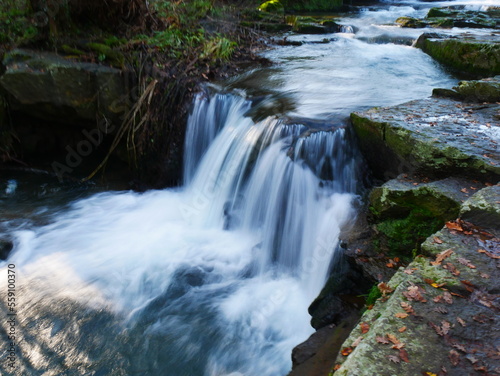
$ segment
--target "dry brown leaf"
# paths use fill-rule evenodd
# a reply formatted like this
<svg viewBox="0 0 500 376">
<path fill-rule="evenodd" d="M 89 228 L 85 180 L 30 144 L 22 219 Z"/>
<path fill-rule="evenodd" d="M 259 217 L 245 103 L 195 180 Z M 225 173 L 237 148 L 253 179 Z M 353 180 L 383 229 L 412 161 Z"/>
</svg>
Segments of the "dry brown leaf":
<svg viewBox="0 0 500 376">
<path fill-rule="evenodd" d="M 462 188 L 460 191 L 464 193 L 469 193 L 467 189 L 468 188 Z"/>
<path fill-rule="evenodd" d="M 400 344 L 400 341 L 392 334 L 387 334 L 386 336 L 388 340 L 392 342 L 392 343 L 398 345 L 396 344 Z"/>
<path fill-rule="evenodd" d="M 368 323 L 364 322 L 359 324 L 361 331 L 362 334 L 366 334 L 369 330 L 370 329 L 370 325 Z"/>
<path fill-rule="evenodd" d="M 358 346 L 361 342 L 363 339 L 363 337 L 361 336 L 359 337 L 352 343 L 351 347 L 353 347 L 353 348 Z"/>
<path fill-rule="evenodd" d="M 377 285 L 377 286 L 379 290 L 382 294 L 384 296 L 393 292 L 394 290 L 389 285 L 384 282 L 382 282 Z"/>
<path fill-rule="evenodd" d="M 407 351 L 404 349 L 400 349 L 399 351 L 399 355 L 400 359 L 407 363 L 409 363 L 409 360 Z"/>
<path fill-rule="evenodd" d="M 472 292 L 474 291 L 475 287 L 470 281 L 466 280 L 461 280 L 460 282 L 462 283 L 467 291 Z"/>
<path fill-rule="evenodd" d="M 400 328 L 399 327 L 398 332 L 402 333 L 406 331 L 408 329 L 406 328 L 408 327 L 404 326 Z"/>
<path fill-rule="evenodd" d="M 487 255 L 489 257 L 493 259 L 500 259 L 500 256 L 498 255 L 496 255 L 483 249 L 479 249 L 478 251 L 479 253 L 483 253 Z"/>
<path fill-rule="evenodd" d="M 400 313 L 396 313 L 395 316 L 396 318 L 400 318 L 403 319 L 408 317 L 408 313 L 404 313 L 398 312 Z"/>
<path fill-rule="evenodd" d="M 437 307 L 433 310 L 437 312 L 438 312 L 442 314 L 446 314 L 449 312 L 446 309 L 446 308 L 440 306 L 438 307 Z"/>
<path fill-rule="evenodd" d="M 385 337 L 378 336 L 374 339 L 379 343 L 385 344 L 389 344 L 390 343 L 388 339 Z"/>
<path fill-rule="evenodd" d="M 480 272 L 480 276 L 485 279 L 490 279 L 490 275 L 482 272 Z"/>
<path fill-rule="evenodd" d="M 442 299 L 443 301 L 443 295 L 437 295 L 437 296 L 433 298 L 433 300 L 435 303 L 439 303 Z"/>
<path fill-rule="evenodd" d="M 449 355 L 450 362 L 451 362 L 453 366 L 457 366 L 459 364 L 460 360 L 460 354 L 455 350 L 450 350 Z"/>
<path fill-rule="evenodd" d="M 462 327 L 465 327 L 466 325 L 465 321 L 461 318 L 459 317 L 457 317 L 456 320 L 460 323 Z"/>
<path fill-rule="evenodd" d="M 441 324 L 441 330 L 443 334 L 444 335 L 448 334 L 450 329 L 451 325 L 450 323 L 446 321 L 442 321 Z"/>
<path fill-rule="evenodd" d="M 457 258 L 457 261 L 462 264 L 472 269 L 473 269 L 477 268 L 471 262 L 471 261 L 465 258 L 459 257 L 461 258 Z"/>
<path fill-rule="evenodd" d="M 343 356 L 347 356 L 352 353 L 353 349 L 350 347 L 345 347 L 347 348 L 342 349 L 341 353 Z"/>
<path fill-rule="evenodd" d="M 451 346 L 465 353 L 467 353 L 467 352 L 464 346 L 460 344 L 456 343 Z"/>
<path fill-rule="evenodd" d="M 414 313 L 414 309 L 413 308 L 409 303 L 405 302 L 400 302 L 400 305 L 404 310 L 406 312 L 409 314 L 413 314 Z"/>
<path fill-rule="evenodd" d="M 423 296 L 421 292 L 426 290 L 421 289 L 417 286 L 413 285 L 408 287 L 407 291 L 404 291 L 403 294 L 408 300 L 413 301 L 418 301 L 424 303 L 427 301 Z"/>
<path fill-rule="evenodd" d="M 408 269 L 404 269 L 403 272 L 409 275 L 413 274 L 414 272 L 414 270 Z"/>
<path fill-rule="evenodd" d="M 449 271 L 455 276 L 461 275 L 459 274 L 461 273 L 451 262 L 450 264 L 449 262 L 444 265 L 443 264 L 443 268 L 447 269 Z"/>
<path fill-rule="evenodd" d="M 448 258 L 450 255 L 454 253 L 452 249 L 451 248 L 441 252 L 436 256 L 436 260 L 430 263 L 435 266 L 437 265 L 440 265 L 444 259 Z"/>
<path fill-rule="evenodd" d="M 443 300 L 448 304 L 453 304 L 453 299 L 451 293 L 450 293 L 447 291 L 446 290 L 443 294 Z"/>
<path fill-rule="evenodd" d="M 341 364 L 337 364 L 339 363 L 335 364 L 334 368 L 332 369 L 335 371 L 336 371 L 341 368 Z"/>
<path fill-rule="evenodd" d="M 436 237 L 435 238 L 434 236 L 433 241 L 438 244 L 442 244 L 443 242 L 440 238 Z"/>
<path fill-rule="evenodd" d="M 445 224 L 448 229 L 452 230 L 461 231 L 459 232 L 463 231 L 462 225 L 454 221 L 450 221 Z"/>
</svg>

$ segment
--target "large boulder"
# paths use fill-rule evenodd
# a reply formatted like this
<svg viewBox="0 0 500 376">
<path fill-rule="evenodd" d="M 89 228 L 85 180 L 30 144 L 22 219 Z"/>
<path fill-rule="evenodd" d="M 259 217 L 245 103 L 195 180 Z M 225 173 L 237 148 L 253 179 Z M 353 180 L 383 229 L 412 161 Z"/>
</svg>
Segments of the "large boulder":
<svg viewBox="0 0 500 376">
<path fill-rule="evenodd" d="M 496 183 L 500 178 L 500 153 L 498 149 L 498 104 L 487 105 L 469 103 L 465 104 L 446 98 L 429 98 L 422 100 L 418 100 L 392 107 L 374 108 L 364 112 L 351 114 L 351 119 L 363 153 L 376 176 L 385 180 L 396 177 L 402 173 L 422 173 L 431 177 L 442 178 L 453 176 L 469 178 Z"/>
<path fill-rule="evenodd" d="M 459 74 L 481 78 L 500 74 L 500 35 L 477 36 L 465 35 L 457 37 L 444 37 L 440 35 L 431 33 L 424 33 L 417 40 L 416 46 L 421 49 L 442 64 Z"/>
<path fill-rule="evenodd" d="M 31 116 L 67 124 L 76 123 L 94 123 L 99 116 L 112 120 L 116 119 L 127 110 L 129 102 L 129 91 L 123 74 L 121 70 L 97 64 L 76 62 L 53 53 L 24 50 L 15 50 L 5 55 L 3 63 L 6 67 L 6 71 L 0 79 L 0 85 L 8 95 L 12 109 L 20 111 Z"/>
</svg>

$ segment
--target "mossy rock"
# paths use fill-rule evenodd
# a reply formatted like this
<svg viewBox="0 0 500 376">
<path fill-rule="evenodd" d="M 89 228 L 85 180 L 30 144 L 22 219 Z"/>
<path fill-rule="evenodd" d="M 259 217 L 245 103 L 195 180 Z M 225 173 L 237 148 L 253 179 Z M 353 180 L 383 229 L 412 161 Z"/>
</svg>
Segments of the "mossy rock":
<svg viewBox="0 0 500 376">
<path fill-rule="evenodd" d="M 270 0 L 260 5 L 258 9 L 263 12 L 276 13 L 280 13 L 280 14 L 284 13 L 284 7 L 280 1 L 278 0 Z"/>
<path fill-rule="evenodd" d="M 488 187 L 481 190 L 475 194 L 463 204 L 460 214 L 461 218 L 471 222 L 476 225 L 490 229 L 493 229 L 500 232 L 500 188 L 499 184 L 494 186 Z"/>
<path fill-rule="evenodd" d="M 12 110 L 21 111 L 32 117 L 36 117 L 46 120 L 78 125 L 96 122 L 96 116 L 103 115 L 112 121 L 118 119 L 128 108 L 129 100 L 122 71 L 111 67 L 96 64 L 71 61 L 59 55 L 51 53 L 26 50 L 15 50 L 6 55 L 4 60 L 7 70 L 0 79 L 0 85 L 9 95 L 9 104 Z"/>
<path fill-rule="evenodd" d="M 123 68 L 125 63 L 125 57 L 121 52 L 117 51 L 105 44 L 99 43 L 86 43 L 85 48 L 97 54 L 99 58 L 101 58 L 106 61 L 111 65 L 117 68 Z"/>
<path fill-rule="evenodd" d="M 284 7 L 286 12 L 315 12 L 336 11 L 340 9 L 343 5 L 343 0 L 282 0 Z"/>
<path fill-rule="evenodd" d="M 422 28 L 426 26 L 427 26 L 427 24 L 421 20 L 412 17 L 408 17 L 404 16 L 405 17 L 399 17 L 396 21 L 396 23 L 400 25 L 401 27 L 410 28 Z"/>
<path fill-rule="evenodd" d="M 423 34 L 417 41 L 416 46 L 444 65 L 458 73 L 480 78 L 494 76 L 500 74 L 500 37 L 482 38 L 440 38 L 435 35 Z"/>
<path fill-rule="evenodd" d="M 324 34 L 328 33 L 328 31 L 326 27 L 322 25 L 314 23 L 300 23 L 295 26 L 294 30 L 296 33 L 303 34 Z"/>
<path fill-rule="evenodd" d="M 467 101 L 480 102 L 489 102 L 493 103 L 500 102 L 500 76 L 494 76 L 496 77 L 481 80 L 477 81 L 463 81 L 459 82 L 458 86 L 454 88 L 460 95 L 463 99 Z"/>
<path fill-rule="evenodd" d="M 402 173 L 421 173 L 433 178 L 443 178 L 453 176 L 492 182 L 498 181 L 500 177 L 500 154 L 494 142 L 495 136 L 493 132 L 482 133 L 483 137 L 476 137 L 482 124 L 496 124 L 497 116 L 495 107 L 470 104 L 465 115 L 465 109 L 456 106 L 456 101 L 450 99 L 432 98 L 413 101 L 393 107 L 374 108 L 365 112 L 351 114 L 351 120 L 362 151 L 368 163 L 377 177 L 386 181 L 396 177 Z M 462 122 L 463 126 L 457 127 L 457 122 Z M 440 120 L 437 128 L 436 119 Z"/>
</svg>

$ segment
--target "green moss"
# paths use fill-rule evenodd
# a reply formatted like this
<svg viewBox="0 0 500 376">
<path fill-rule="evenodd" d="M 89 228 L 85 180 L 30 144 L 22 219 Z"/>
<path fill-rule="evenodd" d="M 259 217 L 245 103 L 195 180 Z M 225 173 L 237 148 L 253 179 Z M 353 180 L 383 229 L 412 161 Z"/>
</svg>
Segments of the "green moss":
<svg viewBox="0 0 500 376">
<path fill-rule="evenodd" d="M 420 244 L 428 237 L 442 227 L 443 222 L 435 217 L 430 211 L 420 208 L 414 208 L 407 217 L 400 219 L 389 219 L 376 225 L 378 231 L 383 235 L 383 242 L 388 250 L 390 256 L 397 256 L 409 261 L 413 257 L 412 250 L 416 249 L 420 250 Z"/>
<path fill-rule="evenodd" d="M 382 294 L 380 290 L 377 286 L 378 285 L 374 285 L 369 291 L 367 295 L 366 296 L 366 306 L 369 306 L 374 305 L 377 300 L 381 297 L 382 297 Z"/>
<path fill-rule="evenodd" d="M 282 0 L 286 12 L 292 11 L 295 12 L 316 12 L 333 11 L 337 10 L 341 8 L 343 4 L 343 0 Z"/>
<path fill-rule="evenodd" d="M 270 0 L 266 2 L 265 2 L 259 6 L 259 10 L 264 12 L 275 13 L 284 13 L 284 8 L 280 1 L 278 0 Z"/>
<path fill-rule="evenodd" d="M 104 61 L 105 60 L 115 67 L 120 68 L 124 66 L 125 59 L 123 54 L 119 52 L 104 44 L 98 43 L 88 43 L 84 46 L 90 50 L 98 54 L 100 60 Z"/>
<path fill-rule="evenodd" d="M 425 23 L 415 18 L 409 17 L 403 16 L 405 17 L 399 17 L 396 21 L 396 23 L 400 25 L 401 27 L 414 28 L 420 28 L 425 27 Z"/>
</svg>

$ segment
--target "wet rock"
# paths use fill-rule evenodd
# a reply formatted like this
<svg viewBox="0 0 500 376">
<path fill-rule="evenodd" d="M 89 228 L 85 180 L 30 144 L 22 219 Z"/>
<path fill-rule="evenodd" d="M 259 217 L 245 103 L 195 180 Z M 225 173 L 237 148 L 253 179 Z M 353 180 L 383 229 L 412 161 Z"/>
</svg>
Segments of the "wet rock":
<svg viewBox="0 0 500 376">
<path fill-rule="evenodd" d="M 498 105 L 462 104 L 450 99 L 431 98 L 410 102 L 392 107 L 374 108 L 364 112 L 351 114 L 352 123 L 359 140 L 361 149 L 366 159 L 376 176 L 386 181 L 403 173 L 421 173 L 430 177 L 443 178 L 453 176 L 496 182 L 500 177 L 500 154 L 496 140 L 498 119 Z"/>
<path fill-rule="evenodd" d="M 308 310 L 312 317 L 311 324 L 316 330 L 331 324 L 337 324 L 359 311 L 364 304 L 364 300 L 358 297 L 370 288 L 371 282 L 366 279 L 355 264 L 349 262 L 353 260 L 345 258 L 337 263 L 338 270 L 332 274 L 325 286 L 319 295 L 310 306 Z"/>
<path fill-rule="evenodd" d="M 378 219 L 394 218 L 407 215 L 413 208 L 420 208 L 424 209 L 440 220 L 445 221 L 457 218 L 463 201 L 468 198 L 468 192 L 473 192 L 470 188 L 477 189 L 484 186 L 478 183 L 461 179 L 451 178 L 429 182 L 419 182 L 405 176 L 401 176 L 396 179 L 391 180 L 379 187 L 375 187 L 370 194 L 370 199 L 371 209 Z"/>
<path fill-rule="evenodd" d="M 325 34 L 329 32 L 327 27 L 324 26 L 319 24 L 311 23 L 303 23 L 296 25 L 296 26 L 294 30 L 296 33 L 303 34 Z"/>
<path fill-rule="evenodd" d="M 463 204 L 460 215 L 464 220 L 469 221 L 479 226 L 487 228 L 487 229 L 500 230 L 500 188 L 499 184 L 494 186 L 488 187 L 481 190 Z"/>
<path fill-rule="evenodd" d="M 6 260 L 13 248 L 13 244 L 10 240 L 0 239 L 0 260 Z"/>
<path fill-rule="evenodd" d="M 427 26 L 427 24 L 421 20 L 412 17 L 408 17 L 404 16 L 405 17 L 399 17 L 396 21 L 396 23 L 400 25 L 401 27 L 414 28 L 421 28 Z"/>
<path fill-rule="evenodd" d="M 462 99 L 466 101 L 477 102 L 491 102 L 493 103 L 500 102 L 500 76 L 493 77 L 477 81 L 460 81 L 458 87 L 453 88 L 460 94 Z"/>
<path fill-rule="evenodd" d="M 102 115 L 111 120 L 116 119 L 127 110 L 129 102 L 127 86 L 121 70 L 96 64 L 70 61 L 56 54 L 26 50 L 14 50 L 7 54 L 4 60 L 7 70 L 0 79 L 0 84 L 9 96 L 12 108 L 30 115 L 48 120 L 69 123 L 95 123 L 97 115 Z"/>
<path fill-rule="evenodd" d="M 304 342 L 295 347 L 292 352 L 292 360 L 293 368 L 303 363 L 315 355 L 321 347 L 335 331 L 335 325 L 330 325 L 320 329 L 314 333 Z"/>
<path fill-rule="evenodd" d="M 282 0 L 286 12 L 292 12 L 290 13 L 299 12 L 313 12 L 334 11 L 339 10 L 343 5 L 343 0 Z"/>
<path fill-rule="evenodd" d="M 479 78 L 494 76 L 500 74 L 500 36 L 495 34 L 485 37 L 475 36 L 464 34 L 458 37 L 441 37 L 435 34 L 429 34 L 425 33 L 417 39 L 416 46 L 444 65 L 457 73 Z"/>
<path fill-rule="evenodd" d="M 467 375 L 498 368 L 498 360 L 493 356 L 500 333 L 500 318 L 497 314 L 500 270 L 486 253 L 478 253 L 477 249 L 483 241 L 480 236 L 469 235 L 444 228 L 421 245 L 430 258 L 418 257 L 405 268 L 400 269 L 387 284 L 386 297 L 378 300 L 373 309 L 364 313 L 359 322 L 365 324 L 356 326 L 342 346 L 344 355 L 338 354 L 335 376 L 355 375 L 360 376 L 378 375 L 382 376 L 399 375 L 437 374 L 444 368 L 448 374 Z M 497 238 L 495 245 L 493 239 L 485 247 L 490 251 L 499 246 Z M 446 258 L 439 260 L 436 255 L 451 249 Z"/>
</svg>

